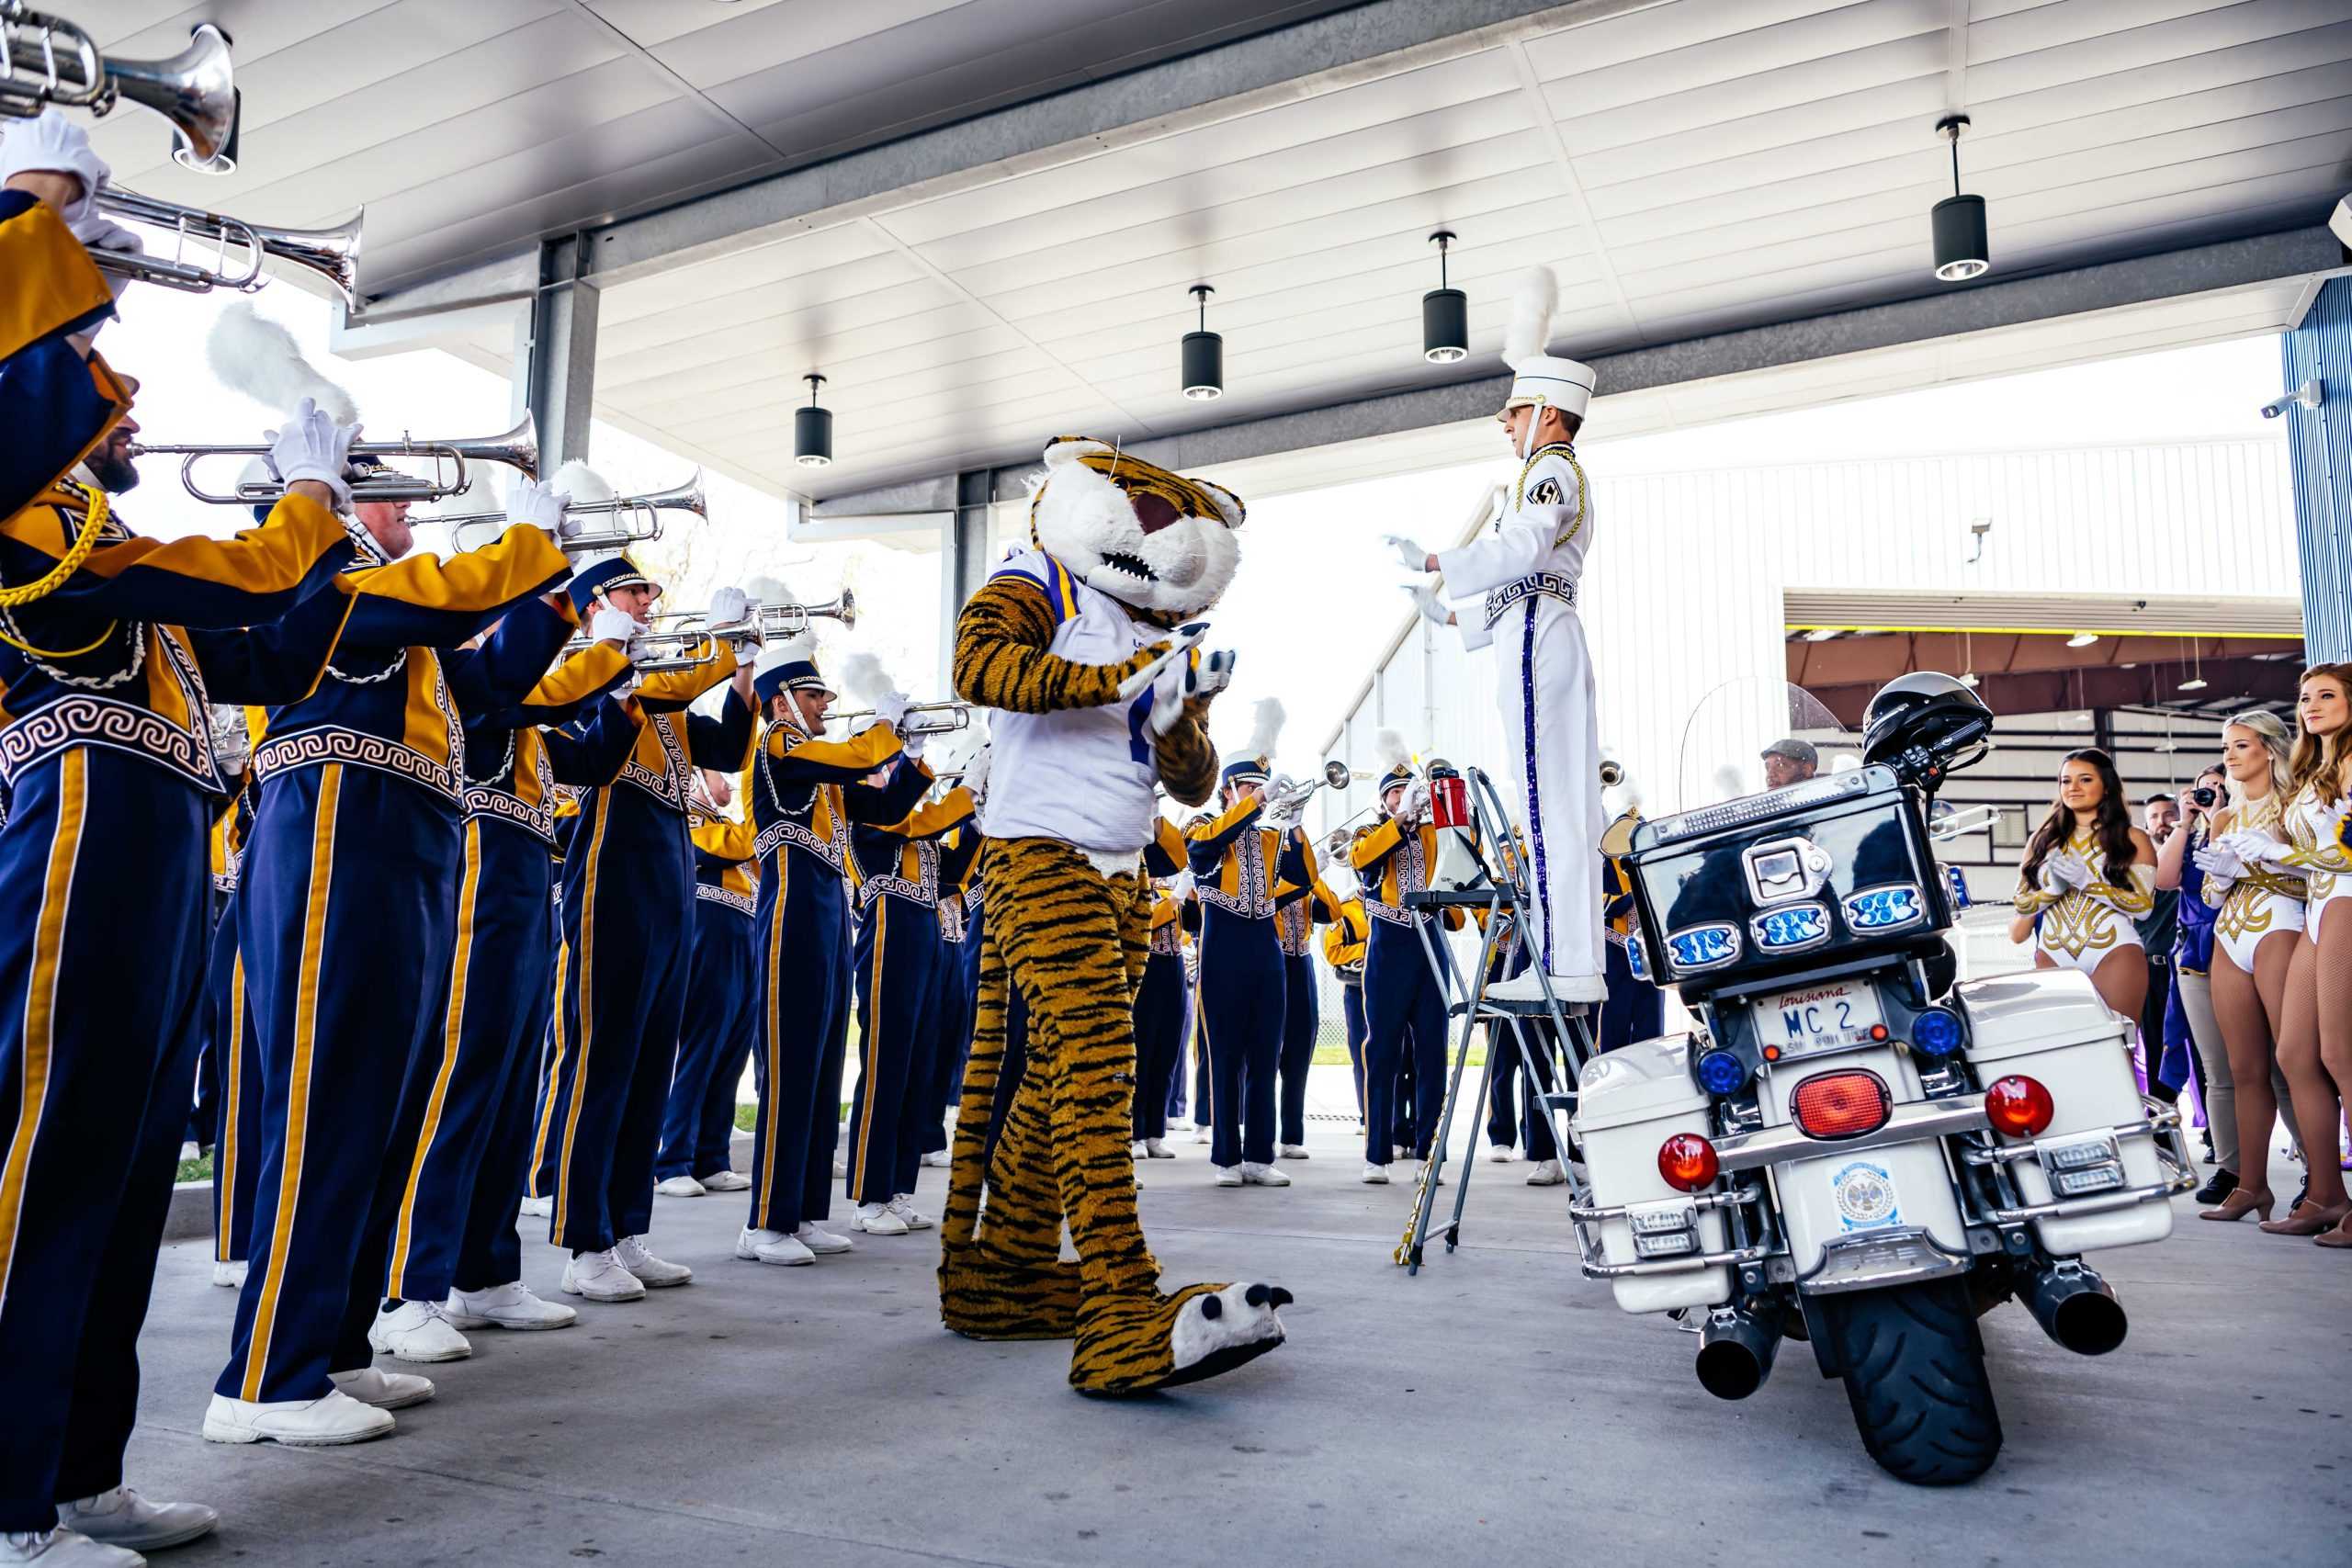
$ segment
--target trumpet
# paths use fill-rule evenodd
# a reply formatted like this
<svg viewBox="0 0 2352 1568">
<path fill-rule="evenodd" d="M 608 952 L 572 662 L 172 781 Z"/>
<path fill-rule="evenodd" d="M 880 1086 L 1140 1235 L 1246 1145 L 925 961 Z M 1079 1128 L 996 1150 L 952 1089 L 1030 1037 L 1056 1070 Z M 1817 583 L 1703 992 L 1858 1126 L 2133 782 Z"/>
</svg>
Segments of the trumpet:
<svg viewBox="0 0 2352 1568">
<path fill-rule="evenodd" d="M 565 518 L 601 517 L 611 519 L 606 528 L 572 534 L 559 540 L 567 553 L 617 549 L 659 539 L 662 533 L 662 510 L 681 510 L 707 520 L 707 496 L 702 487 L 702 471 L 698 468 L 686 483 L 662 491 L 619 497 L 606 501 L 566 503 Z M 502 508 L 431 518 L 449 527 L 453 547 L 460 550 L 472 547 L 464 537 L 466 529 L 493 529 L 509 515 Z"/>
<path fill-rule="evenodd" d="M 720 645 L 756 637 L 763 640 L 795 635 L 820 617 L 838 619 L 846 626 L 855 624 L 854 595 L 845 588 L 836 600 L 821 604 L 754 604 L 742 621 L 715 626 L 708 624 L 707 612 L 671 612 L 646 617 L 650 629 L 635 637 L 629 645 L 630 660 L 639 673 L 667 672 L 691 669 L 716 662 Z M 566 644 L 566 654 L 581 652 L 594 645 L 594 639 L 582 635 Z M 633 502 L 650 498 L 623 498 Z"/>
<path fill-rule="evenodd" d="M 960 731 L 969 728 L 971 705 L 956 700 L 943 700 L 938 702 L 910 704 L 897 730 L 902 736 L 927 736 Z M 829 721 L 845 721 L 874 716 L 874 709 L 863 709 L 830 714 Z"/>
<path fill-rule="evenodd" d="M 349 449 L 352 457 L 426 457 L 434 462 L 431 479 L 395 472 L 356 479 L 351 486 L 354 502 L 435 501 L 464 492 L 471 484 L 470 463 L 495 463 L 515 468 L 527 478 L 536 478 L 539 454 L 534 417 L 526 411 L 515 427 L 501 435 L 475 440 L 418 441 L 404 434 L 399 441 L 356 443 Z M 130 456 L 183 455 L 182 485 L 193 498 L 210 504 L 244 505 L 272 502 L 285 495 L 285 485 L 277 479 L 242 480 L 228 493 L 209 492 L 196 483 L 196 464 L 208 457 L 264 456 L 272 449 L 267 446 L 233 444 L 132 444 Z M 445 461 L 452 466 L 448 479 L 441 477 Z"/>
<path fill-rule="evenodd" d="M 742 621 L 730 626 L 710 628 L 718 637 L 739 637 L 755 633 L 763 640 L 782 639 L 808 631 L 817 618 L 833 619 L 845 629 L 854 629 L 858 615 L 854 592 L 844 587 L 834 600 L 818 604 L 755 604 Z"/>
<path fill-rule="evenodd" d="M 1345 789 L 1355 776 L 1343 761 L 1332 760 L 1326 762 L 1320 778 L 1299 784 L 1293 784 L 1283 795 L 1269 800 L 1266 814 L 1267 818 L 1294 822 L 1298 820 L 1313 794 L 1322 788 Z"/>
<path fill-rule="evenodd" d="M 283 228 L 254 223 L 115 186 L 100 192 L 96 204 L 102 210 L 129 221 L 171 231 L 176 239 L 171 257 L 102 249 L 90 253 L 99 270 L 192 293 L 222 289 L 252 293 L 264 286 L 264 263 L 274 258 L 322 279 L 349 306 L 356 302 L 356 264 L 361 246 L 364 209 L 339 224 L 322 229 Z M 191 242 L 215 247 L 209 263 L 187 258 Z"/>
<path fill-rule="evenodd" d="M 156 111 L 175 128 L 175 160 L 196 172 L 220 174 L 233 170 L 238 125 L 238 103 L 227 36 L 209 21 L 192 28 L 189 45 L 180 54 L 163 60 L 107 60 L 86 31 L 60 17 L 32 10 L 17 0 L 0 0 L 0 114 L 19 118 L 36 118 L 47 105 L 78 107 L 102 117 L 124 98 Z"/>
</svg>

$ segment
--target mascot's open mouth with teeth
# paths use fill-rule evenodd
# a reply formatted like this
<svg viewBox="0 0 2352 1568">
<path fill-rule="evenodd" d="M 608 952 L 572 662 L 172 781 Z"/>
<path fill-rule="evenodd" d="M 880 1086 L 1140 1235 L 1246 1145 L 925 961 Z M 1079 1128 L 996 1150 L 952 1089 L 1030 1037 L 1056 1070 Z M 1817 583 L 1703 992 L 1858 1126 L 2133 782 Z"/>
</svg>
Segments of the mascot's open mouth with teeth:
<svg viewBox="0 0 2352 1568">
<path fill-rule="evenodd" d="M 1045 450 L 1046 479 L 1032 500 L 1031 534 L 1035 546 L 1057 560 L 1080 580 L 1115 598 L 1153 625 L 1170 626 L 1199 615 L 1221 598 L 1238 570 L 1240 547 L 1234 533 L 1247 515 L 1239 500 L 1219 485 L 1180 476 L 1127 455 L 1110 444 L 1087 438 L 1061 438 Z"/>
</svg>

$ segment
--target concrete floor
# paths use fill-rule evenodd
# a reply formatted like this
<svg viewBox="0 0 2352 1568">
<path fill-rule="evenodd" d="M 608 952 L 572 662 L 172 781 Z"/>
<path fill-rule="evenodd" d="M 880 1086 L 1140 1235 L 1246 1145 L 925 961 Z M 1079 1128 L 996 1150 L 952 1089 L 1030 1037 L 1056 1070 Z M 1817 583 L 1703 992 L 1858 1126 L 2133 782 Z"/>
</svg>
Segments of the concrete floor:
<svg viewBox="0 0 2352 1568">
<path fill-rule="evenodd" d="M 744 1205 L 733 1196 L 658 1202 L 657 1250 L 698 1269 L 695 1283 L 626 1306 L 585 1307 L 580 1326 L 550 1335 L 476 1334 L 473 1359 L 431 1370 L 441 1397 L 403 1413 L 390 1439 L 328 1451 L 206 1445 L 195 1434 L 227 1340 L 232 1294 L 210 1288 L 205 1243 L 166 1248 L 145 1341 L 146 1381 L 130 1477 L 153 1495 L 209 1500 L 225 1517 L 218 1536 L 160 1559 L 178 1568 L 239 1560 L 272 1563 L 1039 1563 L 1247 1564 L 1670 1563 L 2332 1563 L 2352 1560 L 2352 1258 L 2188 1215 L 2170 1242 L 2101 1259 L 2134 1318 L 2130 1344 L 2098 1362 L 2058 1351 L 2014 1305 L 1985 1320 L 2008 1447 L 1984 1482 L 1957 1493 L 1912 1490 L 1877 1472 L 1854 1440 L 1843 1395 L 1791 1344 L 1767 1388 L 1741 1405 L 1714 1402 L 1690 1377 L 1690 1338 L 1616 1310 L 1606 1290 L 1577 1277 L 1559 1190 L 1525 1188 L 1525 1164 L 1476 1166 L 1464 1247 L 1410 1278 L 1389 1263 L 1414 1189 L 1361 1187 L 1343 1122 L 1322 1121 L 1288 1190 L 1213 1189 L 1202 1146 L 1148 1168 L 1142 1213 L 1169 1280 L 1270 1279 L 1295 1292 L 1287 1346 L 1232 1375 L 1142 1402 L 1095 1403 L 1066 1389 L 1066 1346 L 971 1344 L 938 1326 L 933 1235 L 862 1239 L 854 1255 L 786 1270 L 731 1259 Z M 558 1298 L 560 1255 L 534 1245 L 526 1258 L 533 1288 Z M 943 1172 L 926 1171 L 922 1207 L 935 1213 Z"/>
</svg>

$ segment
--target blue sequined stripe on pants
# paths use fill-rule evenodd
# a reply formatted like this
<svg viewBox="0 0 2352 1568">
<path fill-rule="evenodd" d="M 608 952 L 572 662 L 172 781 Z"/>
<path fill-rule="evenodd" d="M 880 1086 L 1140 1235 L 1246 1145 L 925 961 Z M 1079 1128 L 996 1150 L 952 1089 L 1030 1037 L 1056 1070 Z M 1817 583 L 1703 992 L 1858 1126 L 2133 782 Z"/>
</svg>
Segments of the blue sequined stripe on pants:
<svg viewBox="0 0 2352 1568">
<path fill-rule="evenodd" d="M 729 1156 L 737 1090 L 751 1047 L 759 947 L 755 917 L 721 902 L 696 897 L 695 936 L 674 1068 L 667 1100 L 661 1145 L 653 1172 L 656 1180 L 712 1175 L 731 1168 Z"/>
</svg>

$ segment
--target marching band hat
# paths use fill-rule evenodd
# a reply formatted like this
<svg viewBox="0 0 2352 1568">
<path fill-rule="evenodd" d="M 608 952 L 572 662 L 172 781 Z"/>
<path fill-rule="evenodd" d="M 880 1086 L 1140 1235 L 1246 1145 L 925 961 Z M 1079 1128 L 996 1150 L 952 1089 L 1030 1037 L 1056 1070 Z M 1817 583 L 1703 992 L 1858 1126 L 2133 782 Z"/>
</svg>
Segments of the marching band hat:
<svg viewBox="0 0 2352 1568">
<path fill-rule="evenodd" d="M 832 696 L 836 694 L 819 670 L 811 655 L 813 650 L 805 639 L 797 639 L 762 656 L 755 665 L 753 686 L 756 698 L 763 713 L 776 695 L 786 691 L 818 690 Z"/>
<path fill-rule="evenodd" d="M 1555 407 L 1583 420 L 1595 388 L 1597 372 L 1590 366 L 1545 352 L 1557 297 L 1557 278 L 1549 267 L 1539 265 L 1523 277 L 1514 296 L 1513 314 L 1506 329 L 1503 358 L 1513 372 L 1513 382 L 1504 406 L 1506 411 L 1530 405 Z"/>
<path fill-rule="evenodd" d="M 1246 757 L 1227 766 L 1221 773 L 1222 783 L 1228 785 L 1244 786 L 1267 783 L 1270 773 L 1270 764 L 1266 759 L 1258 757 Z"/>
<path fill-rule="evenodd" d="M 576 611 L 585 615 L 593 600 L 609 590 L 619 588 L 650 587 L 659 595 L 661 588 L 634 565 L 624 554 L 616 553 L 583 568 L 571 579 L 568 589 Z"/>
<path fill-rule="evenodd" d="M 1410 785 L 1417 776 L 1408 762 L 1398 762 L 1383 774 L 1379 782 L 1377 794 L 1384 798 L 1390 789 L 1403 785 Z"/>
</svg>

